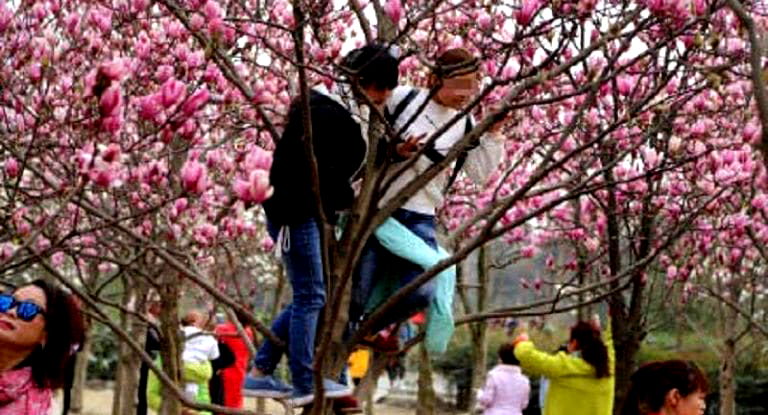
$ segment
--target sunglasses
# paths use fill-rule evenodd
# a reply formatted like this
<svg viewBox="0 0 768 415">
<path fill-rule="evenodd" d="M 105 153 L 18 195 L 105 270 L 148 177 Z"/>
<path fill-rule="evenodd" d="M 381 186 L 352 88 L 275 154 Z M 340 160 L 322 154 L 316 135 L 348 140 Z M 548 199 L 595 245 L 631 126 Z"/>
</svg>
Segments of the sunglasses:
<svg viewBox="0 0 768 415">
<path fill-rule="evenodd" d="M 39 305 L 30 301 L 20 301 L 18 300 L 10 294 L 1 293 L 0 296 L 0 313 L 6 313 L 16 307 L 16 316 L 26 322 L 32 321 L 38 314 L 45 315 L 45 310 Z"/>
</svg>

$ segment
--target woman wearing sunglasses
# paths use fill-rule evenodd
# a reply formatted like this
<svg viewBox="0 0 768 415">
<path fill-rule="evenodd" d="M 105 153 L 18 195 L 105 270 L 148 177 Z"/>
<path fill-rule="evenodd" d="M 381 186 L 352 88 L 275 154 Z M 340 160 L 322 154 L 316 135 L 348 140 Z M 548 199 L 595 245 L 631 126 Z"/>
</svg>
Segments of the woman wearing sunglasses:
<svg viewBox="0 0 768 415">
<path fill-rule="evenodd" d="M 83 320 L 79 309 L 71 296 L 60 289 L 42 280 L 37 280 L 29 284 L 19 287 L 12 292 L 0 294 L 0 415 L 42 415 L 51 413 L 53 392 L 63 386 L 66 364 L 72 356 L 71 351 L 76 340 L 83 337 Z"/>
</svg>

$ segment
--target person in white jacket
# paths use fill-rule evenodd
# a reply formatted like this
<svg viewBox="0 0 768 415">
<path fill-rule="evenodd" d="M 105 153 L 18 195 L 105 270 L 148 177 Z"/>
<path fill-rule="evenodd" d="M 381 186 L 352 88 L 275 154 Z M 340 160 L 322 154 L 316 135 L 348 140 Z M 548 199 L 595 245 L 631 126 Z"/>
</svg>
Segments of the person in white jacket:
<svg viewBox="0 0 768 415">
<path fill-rule="evenodd" d="M 436 69 L 431 78 L 431 85 L 438 90 L 430 97 L 430 90 L 408 86 L 398 86 L 388 101 L 385 114 L 396 131 L 404 129 L 400 136 L 408 138 L 395 145 L 396 152 L 405 162 L 435 133 L 464 111 L 466 104 L 477 94 L 480 81 L 479 62 L 469 51 L 460 48 L 447 50 L 436 59 Z M 448 168 L 429 182 L 405 202 L 392 216 L 433 248 L 437 249 L 436 230 L 436 211 L 443 204 L 445 193 L 461 168 L 475 183 L 483 184 L 492 171 L 498 167 L 503 155 L 503 142 L 497 133 L 489 133 L 471 145 L 469 150 L 456 161 L 454 168 Z M 353 321 L 363 315 L 377 280 L 384 276 L 399 275 L 398 286 L 403 287 L 423 272 L 423 268 L 394 255 L 383 247 L 374 237 L 370 239 L 360 259 L 350 314 Z M 394 163 L 387 175 L 394 180 L 378 203 L 380 208 L 398 194 L 410 182 L 436 163 L 444 159 L 453 146 L 474 128 L 475 122 L 472 116 L 468 113 L 436 139 L 410 167 L 397 177 L 393 177 L 401 163 Z M 392 324 L 406 319 L 429 305 L 434 295 L 435 285 L 433 279 L 405 299 L 388 317 L 374 328 L 378 331 Z"/>
<path fill-rule="evenodd" d="M 530 394 L 530 382 L 528 377 L 522 374 L 519 362 L 514 354 L 514 344 L 506 343 L 499 348 L 498 354 L 500 362 L 488 373 L 485 386 L 478 392 L 478 406 L 483 410 L 483 415 L 521 415 L 523 410 L 528 406 Z"/>
</svg>

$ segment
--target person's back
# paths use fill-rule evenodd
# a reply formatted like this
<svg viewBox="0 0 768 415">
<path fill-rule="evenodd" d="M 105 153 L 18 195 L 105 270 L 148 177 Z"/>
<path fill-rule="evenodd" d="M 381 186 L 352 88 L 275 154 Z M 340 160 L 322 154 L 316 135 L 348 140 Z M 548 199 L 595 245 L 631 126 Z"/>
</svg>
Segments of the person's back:
<svg viewBox="0 0 768 415">
<path fill-rule="evenodd" d="M 210 361 L 219 357 L 218 342 L 213 336 L 202 331 L 203 319 L 200 313 L 193 311 L 188 313 L 184 320 L 186 325 L 182 327 L 185 340 L 182 355 L 182 360 L 185 366 L 190 365 L 206 364 L 210 366 Z M 185 391 L 190 398 L 197 399 L 209 400 L 207 384 L 211 377 L 209 377 L 200 382 L 196 381 L 188 381 L 185 385 Z"/>
<path fill-rule="evenodd" d="M 502 345 L 498 352 L 500 363 L 488 373 L 485 386 L 478 394 L 478 406 L 484 410 L 483 415 L 521 415 L 523 410 L 528 406 L 530 394 L 530 380 L 524 375 L 514 354 L 514 346 L 508 343 Z"/>
<path fill-rule="evenodd" d="M 533 343 L 526 338 L 516 341 L 515 355 L 520 361 L 522 367 L 528 374 L 546 376 L 549 380 L 548 390 L 545 400 L 543 415 L 609 415 L 613 414 L 615 353 L 613 347 L 610 325 L 604 330 L 600 341 L 604 350 L 603 365 L 600 370 L 605 373 L 599 374 L 595 366 L 587 361 L 584 355 L 587 341 L 582 336 L 574 334 L 591 324 L 580 322 L 572 330 L 569 351 L 580 351 L 582 356 L 560 352 L 553 355 L 536 349 Z M 586 331 L 591 331 L 595 341 L 601 337 L 596 328 L 586 328 Z M 579 337 L 581 344 L 575 341 L 574 337 Z"/>
<path fill-rule="evenodd" d="M 487 385 L 492 383 L 495 391 L 492 395 L 484 393 L 480 398 L 481 403 L 487 403 L 487 406 L 483 405 L 485 409 L 483 415 L 520 415 L 528 404 L 530 392 L 530 386 L 529 379 L 522 372 L 519 366 L 502 364 L 495 367 L 488 373 Z"/>
</svg>

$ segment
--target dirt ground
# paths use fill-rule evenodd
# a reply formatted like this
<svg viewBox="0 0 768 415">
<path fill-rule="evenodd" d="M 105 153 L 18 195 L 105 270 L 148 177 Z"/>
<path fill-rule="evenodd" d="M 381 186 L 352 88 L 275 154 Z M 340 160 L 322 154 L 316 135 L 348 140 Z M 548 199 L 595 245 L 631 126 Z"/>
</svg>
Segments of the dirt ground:
<svg viewBox="0 0 768 415">
<path fill-rule="evenodd" d="M 84 410 L 83 415 L 111 415 L 112 401 L 113 393 L 111 389 L 87 389 L 84 398 Z M 415 408 L 410 409 L 402 407 L 384 404 L 376 404 L 374 410 L 376 415 L 411 415 L 415 413 Z M 276 415 L 280 415 L 284 414 L 283 408 L 271 401 L 267 401 L 267 414 Z M 246 399 L 246 409 L 255 409 L 256 405 L 255 400 L 251 399 Z"/>
</svg>

